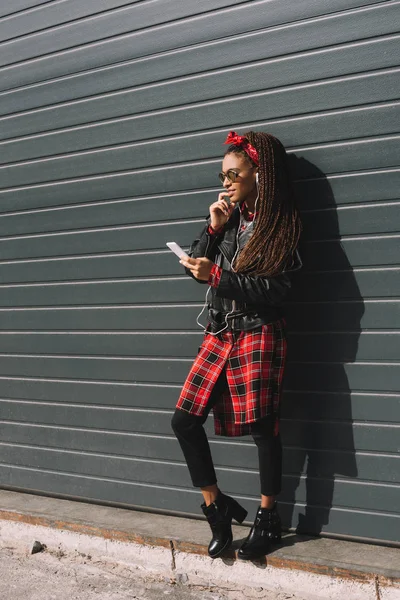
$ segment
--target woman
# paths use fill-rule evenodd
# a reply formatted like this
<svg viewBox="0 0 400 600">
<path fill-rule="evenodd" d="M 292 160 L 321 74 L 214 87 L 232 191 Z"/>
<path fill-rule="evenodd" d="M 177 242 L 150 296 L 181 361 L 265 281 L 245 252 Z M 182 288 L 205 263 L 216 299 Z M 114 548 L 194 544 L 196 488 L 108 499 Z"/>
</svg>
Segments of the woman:
<svg viewBox="0 0 400 600">
<path fill-rule="evenodd" d="M 279 410 L 286 351 L 285 322 L 280 307 L 290 286 L 289 273 L 302 267 L 297 247 L 301 229 L 301 224 L 294 202 L 286 152 L 280 141 L 271 134 L 251 131 L 242 136 L 230 131 L 225 143 L 230 145 L 226 151 L 219 176 L 225 190 L 210 207 L 210 213 L 203 231 L 190 247 L 189 258 L 180 260 L 187 273 L 200 283 L 208 284 L 208 322 L 204 339 L 181 392 L 172 421 L 172 427 L 184 453 L 193 485 L 200 488 L 204 499 L 201 507 L 210 525 L 213 535 L 207 551 L 212 558 L 218 557 L 232 542 L 231 518 L 241 523 L 248 513 L 238 502 L 219 490 L 207 437 L 202 425 L 213 408 L 215 433 L 224 436 L 238 436 L 251 434 L 258 448 L 261 489 L 261 501 L 254 524 L 237 555 L 243 559 L 253 559 L 266 554 L 272 542 L 280 542 L 281 524 L 275 497 L 281 492 L 282 448 L 279 430 Z"/>
</svg>

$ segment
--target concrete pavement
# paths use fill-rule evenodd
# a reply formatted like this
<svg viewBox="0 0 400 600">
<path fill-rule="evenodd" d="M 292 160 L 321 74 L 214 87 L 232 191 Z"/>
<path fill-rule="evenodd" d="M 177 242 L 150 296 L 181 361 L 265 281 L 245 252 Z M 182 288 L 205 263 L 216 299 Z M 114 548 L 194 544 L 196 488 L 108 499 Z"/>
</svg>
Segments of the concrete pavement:
<svg viewBox="0 0 400 600">
<path fill-rule="evenodd" d="M 47 545 L 47 554 L 61 552 L 69 558 L 78 554 L 90 555 L 100 562 L 122 565 L 147 577 L 163 577 L 176 583 L 223 590 L 227 585 L 232 593 L 245 589 L 248 596 L 255 594 L 285 594 L 309 600 L 338 600 L 344 597 L 349 600 L 400 600 L 400 549 L 327 538 L 317 538 L 286 533 L 283 537 L 283 543 L 261 561 L 247 562 L 236 560 L 235 551 L 249 531 L 247 527 L 237 526 L 233 528 L 235 542 L 232 549 L 222 558 L 212 561 L 207 554 L 210 531 L 205 521 L 31 495 L 2 490 L 0 494 L 0 546 L 13 548 L 17 551 L 27 554 L 35 539 Z"/>
<path fill-rule="evenodd" d="M 232 589 L 230 586 L 189 584 L 183 579 L 179 581 L 161 576 L 145 574 L 132 566 L 108 561 L 80 553 L 63 554 L 59 551 L 30 555 L 15 548 L 0 548 L 0 597 L 4 600 L 109 600 L 159 600 L 163 598 L 177 600 L 243 600 L 243 590 Z M 247 598 L 262 598 L 266 600 L 305 600 L 305 598 L 282 592 L 270 592 L 259 587 Z"/>
</svg>

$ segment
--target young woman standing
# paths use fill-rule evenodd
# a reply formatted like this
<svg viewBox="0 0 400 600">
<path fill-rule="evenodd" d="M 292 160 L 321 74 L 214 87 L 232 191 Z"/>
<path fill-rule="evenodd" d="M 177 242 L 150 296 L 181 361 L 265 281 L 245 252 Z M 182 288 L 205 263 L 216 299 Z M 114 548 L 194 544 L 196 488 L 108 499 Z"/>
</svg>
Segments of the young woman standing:
<svg viewBox="0 0 400 600">
<path fill-rule="evenodd" d="M 237 553 L 241 559 L 253 559 L 268 553 L 271 542 L 281 541 L 281 525 L 276 499 L 281 490 L 282 464 L 282 448 L 279 430 L 279 411 L 286 352 L 285 322 L 281 305 L 290 287 L 290 273 L 302 267 L 297 247 L 301 230 L 301 224 L 294 202 L 286 151 L 280 141 L 271 134 L 251 131 L 242 136 L 230 131 L 225 143 L 230 145 L 226 151 L 219 176 L 225 190 L 210 207 L 210 213 L 204 228 L 189 250 L 189 258 L 180 260 L 187 273 L 200 283 L 207 284 L 208 322 L 204 339 L 181 392 L 171 424 L 182 449 L 194 487 L 200 487 L 204 500 L 201 506 L 213 533 L 208 550 L 212 558 L 218 557 L 232 542 L 232 518 L 241 523 L 248 513 L 239 503 L 219 489 L 207 437 L 203 425 L 213 408 L 215 434 L 225 436 L 239 436 L 251 434 L 258 448 L 261 494 L 261 500 L 253 527 Z"/>
</svg>

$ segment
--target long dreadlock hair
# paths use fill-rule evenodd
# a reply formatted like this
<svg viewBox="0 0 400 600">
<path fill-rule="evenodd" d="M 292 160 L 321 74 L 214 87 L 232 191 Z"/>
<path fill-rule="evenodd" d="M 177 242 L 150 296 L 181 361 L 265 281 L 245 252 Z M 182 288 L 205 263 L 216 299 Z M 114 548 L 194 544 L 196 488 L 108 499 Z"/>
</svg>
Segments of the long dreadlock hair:
<svg viewBox="0 0 400 600">
<path fill-rule="evenodd" d="M 286 151 L 282 143 L 270 133 L 248 131 L 244 135 L 257 150 L 259 159 L 258 173 L 259 179 L 259 196 L 257 204 L 257 217 L 255 221 L 253 234 L 238 256 L 234 266 L 235 271 L 262 276 L 275 276 L 291 266 L 302 228 L 300 218 L 296 207 L 292 181 L 288 165 L 288 159 Z M 226 150 L 225 155 L 232 153 L 243 155 L 253 166 L 258 166 L 240 146 L 232 145 Z"/>
</svg>

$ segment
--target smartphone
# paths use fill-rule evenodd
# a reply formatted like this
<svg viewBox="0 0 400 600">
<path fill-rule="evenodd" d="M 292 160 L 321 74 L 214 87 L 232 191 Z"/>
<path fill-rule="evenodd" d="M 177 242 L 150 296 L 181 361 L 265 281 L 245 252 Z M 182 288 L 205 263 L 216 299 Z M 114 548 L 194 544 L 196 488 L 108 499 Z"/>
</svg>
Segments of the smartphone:
<svg viewBox="0 0 400 600">
<path fill-rule="evenodd" d="M 167 242 L 166 244 L 172 252 L 174 252 L 179 258 L 183 257 L 185 258 L 189 258 L 185 251 L 176 243 L 174 242 Z"/>
<path fill-rule="evenodd" d="M 224 198 L 228 205 L 228 207 L 231 203 L 230 196 L 226 195 L 225 194 Z"/>
</svg>

